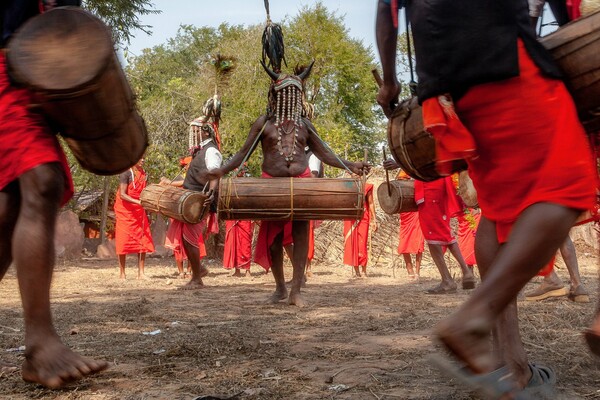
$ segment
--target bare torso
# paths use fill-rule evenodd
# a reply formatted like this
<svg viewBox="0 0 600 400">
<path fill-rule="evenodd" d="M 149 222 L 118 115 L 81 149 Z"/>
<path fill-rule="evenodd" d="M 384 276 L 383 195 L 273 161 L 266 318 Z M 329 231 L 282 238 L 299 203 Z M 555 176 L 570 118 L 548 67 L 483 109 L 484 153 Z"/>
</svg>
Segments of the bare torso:
<svg viewBox="0 0 600 400">
<path fill-rule="evenodd" d="M 309 132 L 305 124 L 301 122 L 296 130 L 293 122 L 288 121 L 278 128 L 274 125 L 272 118 L 267 122 L 262 134 L 261 139 L 263 154 L 263 159 L 262 170 L 272 176 L 277 177 L 286 177 L 297 176 L 305 172 L 308 167 L 308 159 L 305 154 L 304 150 L 307 144 Z M 281 147 L 277 143 L 281 137 Z"/>
</svg>

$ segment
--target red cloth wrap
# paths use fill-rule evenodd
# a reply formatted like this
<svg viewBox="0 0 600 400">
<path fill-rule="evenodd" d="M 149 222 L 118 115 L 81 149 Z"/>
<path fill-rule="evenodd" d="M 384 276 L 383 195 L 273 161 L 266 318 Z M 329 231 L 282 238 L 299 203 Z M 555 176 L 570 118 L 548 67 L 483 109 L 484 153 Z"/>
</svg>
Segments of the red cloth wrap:
<svg viewBox="0 0 600 400">
<path fill-rule="evenodd" d="M 424 236 L 420 225 L 418 212 L 406 212 L 404 213 L 400 213 L 399 217 L 400 221 L 399 236 L 398 254 L 416 254 L 424 252 Z"/>
<path fill-rule="evenodd" d="M 366 183 L 365 188 L 365 193 L 364 210 L 362 218 L 358 221 L 348 220 L 344 221 L 344 264 L 352 266 L 366 266 L 368 261 L 368 238 L 370 222 L 370 213 L 369 208 L 368 195 L 373 189 L 373 184 Z"/>
<path fill-rule="evenodd" d="M 292 230 L 292 221 L 262 221 L 260 225 L 256 245 L 254 256 L 254 262 L 260 265 L 267 271 L 271 268 L 272 262 L 270 252 L 270 248 L 274 240 L 279 234 L 283 232 L 283 247 L 293 243 Z M 308 166 L 303 173 L 294 178 L 310 178 L 311 174 Z M 261 177 L 264 178 L 272 178 L 274 177 L 263 171 Z"/>
<path fill-rule="evenodd" d="M 11 86 L 6 70 L 5 54 L 0 51 L 0 143 L 0 190 L 4 189 L 8 184 L 16 180 L 24 173 L 41 165 L 49 163 L 60 163 L 65 176 L 65 186 L 61 205 L 65 204 L 73 195 L 73 184 L 69 167 L 65 156 L 55 135 L 50 131 L 42 115 L 32 112 L 29 107 L 31 103 L 31 93 L 26 89 Z"/>
<path fill-rule="evenodd" d="M 174 257 L 177 261 L 183 261 L 187 259 L 187 256 L 183 247 L 182 238 L 182 233 L 183 223 L 178 223 L 179 221 L 171 218 L 170 220 L 168 229 L 166 233 L 165 246 L 173 251 Z"/>
<path fill-rule="evenodd" d="M 502 81 L 474 86 L 455 104 L 458 115 L 475 140 L 479 158 L 468 160 L 470 176 L 477 191 L 479 203 L 484 217 L 495 222 L 499 243 L 506 242 L 511 228 L 517 218 L 527 207 L 540 202 L 553 203 L 580 210 L 592 209 L 595 205 L 596 175 L 592 154 L 583 129 L 578 119 L 573 101 L 562 82 L 544 77 L 528 55 L 520 39 L 518 43 L 520 76 Z"/>
<path fill-rule="evenodd" d="M 474 248 L 476 232 L 481 216 L 481 212 L 475 212 L 473 209 L 469 209 L 473 220 L 469 220 L 464 213 L 457 214 L 458 228 L 457 236 L 459 248 L 467 265 L 476 265 L 475 252 Z M 474 221 L 475 226 L 472 225 Z"/>
<path fill-rule="evenodd" d="M 239 221 L 241 220 L 232 221 L 228 220 L 226 223 L 225 244 L 224 246 L 223 265 L 225 269 L 244 269 L 249 270 L 252 257 L 253 221 Z"/>
<path fill-rule="evenodd" d="M 118 189 L 114 206 L 114 210 L 116 219 L 115 234 L 115 239 L 116 253 L 120 255 L 125 254 L 154 252 L 154 246 L 150 230 L 150 225 L 144 208 L 140 205 L 129 202 L 122 199 L 120 191 Z M 127 194 L 134 199 L 139 199 L 142 191 L 146 186 L 146 174 L 141 168 L 133 167 L 134 175 L 133 180 L 127 185 Z"/>
<path fill-rule="evenodd" d="M 437 244 L 446 246 L 456 242 L 456 240 L 452 234 L 450 226 L 450 217 L 460 211 L 456 208 L 455 191 L 450 177 L 446 177 L 430 182 L 415 181 L 415 197 L 418 207 L 420 224 L 426 242 L 432 244 Z"/>
</svg>

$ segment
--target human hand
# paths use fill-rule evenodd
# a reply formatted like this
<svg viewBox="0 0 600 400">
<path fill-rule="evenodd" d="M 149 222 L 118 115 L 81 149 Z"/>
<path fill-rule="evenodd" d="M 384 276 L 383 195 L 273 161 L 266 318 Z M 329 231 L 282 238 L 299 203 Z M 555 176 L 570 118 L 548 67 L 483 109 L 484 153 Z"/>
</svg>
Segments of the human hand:
<svg viewBox="0 0 600 400">
<path fill-rule="evenodd" d="M 371 225 L 372 232 L 376 232 L 378 228 L 378 226 L 377 222 L 373 221 L 369 224 Z"/>
<path fill-rule="evenodd" d="M 349 168 L 354 174 L 359 175 L 365 175 L 369 173 L 371 168 L 370 164 L 369 164 L 365 162 L 353 162 L 349 167 Z"/>
<path fill-rule="evenodd" d="M 160 178 L 159 185 L 164 185 L 162 186 L 170 185 L 172 181 L 164 176 Z"/>
<path fill-rule="evenodd" d="M 388 159 L 387 159 L 383 162 L 383 166 L 385 170 L 392 170 L 400 168 L 400 165 L 394 160 L 390 158 Z"/>
<path fill-rule="evenodd" d="M 211 204 L 215 198 L 215 191 L 211 189 L 211 190 L 208 191 L 208 197 L 205 199 L 203 204 L 201 204 L 205 207 L 210 207 Z"/>
<path fill-rule="evenodd" d="M 384 113 L 389 120 L 394 109 L 398 103 L 398 99 L 400 92 L 400 86 L 397 80 L 392 83 L 384 83 L 380 88 L 377 97 L 377 103 L 381 106 Z"/>
</svg>

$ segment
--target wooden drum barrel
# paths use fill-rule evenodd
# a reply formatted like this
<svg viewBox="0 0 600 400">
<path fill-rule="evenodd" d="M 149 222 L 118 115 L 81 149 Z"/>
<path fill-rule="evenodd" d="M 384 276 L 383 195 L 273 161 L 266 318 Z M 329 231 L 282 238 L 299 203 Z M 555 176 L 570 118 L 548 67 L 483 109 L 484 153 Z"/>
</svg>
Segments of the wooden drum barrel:
<svg viewBox="0 0 600 400">
<path fill-rule="evenodd" d="M 15 34 L 9 43 L 7 51 L 7 68 L 12 79 L 33 91 L 35 101 L 54 129 L 64 137 L 71 150 L 83 168 L 96 174 L 107 175 L 120 173 L 134 165 L 142 156 L 148 144 L 146 126 L 136 110 L 133 94 L 115 54 L 110 30 L 102 21 L 84 10 L 74 7 L 61 7 L 29 19 Z"/>
<path fill-rule="evenodd" d="M 424 130 L 421 106 L 418 103 L 417 97 L 413 97 L 400 103 L 394 111 L 388 125 L 388 144 L 393 157 L 407 174 L 415 179 L 428 182 L 441 178 L 436 169 L 436 161 L 435 142 L 433 136 Z M 460 160 L 453 162 L 452 172 L 458 172 L 467 168 L 466 162 Z"/>
<path fill-rule="evenodd" d="M 207 199 L 208 195 L 204 193 L 166 185 L 150 184 L 141 193 L 140 198 L 141 204 L 146 210 L 158 213 L 188 223 L 199 223 L 207 214 L 203 202 Z"/>
<path fill-rule="evenodd" d="M 567 24 L 556 31 L 542 38 L 541 42 L 550 52 L 565 75 L 567 85 L 574 99 L 580 119 L 588 132 L 592 132 L 600 129 L 600 10 L 589 15 L 580 18 Z"/>
<path fill-rule="evenodd" d="M 415 199 L 414 190 L 414 181 L 410 180 L 393 180 L 389 182 L 389 190 L 386 181 L 378 187 L 377 194 L 378 199 L 381 209 L 388 214 L 396 214 L 404 212 L 408 212 L 417 211 L 418 209 Z"/>
<path fill-rule="evenodd" d="M 220 218 L 227 220 L 279 220 L 283 221 L 296 220 L 355 220 L 361 218 L 363 214 L 364 192 L 363 182 L 359 179 L 299 178 L 225 178 L 220 181 L 218 207 Z"/>
</svg>

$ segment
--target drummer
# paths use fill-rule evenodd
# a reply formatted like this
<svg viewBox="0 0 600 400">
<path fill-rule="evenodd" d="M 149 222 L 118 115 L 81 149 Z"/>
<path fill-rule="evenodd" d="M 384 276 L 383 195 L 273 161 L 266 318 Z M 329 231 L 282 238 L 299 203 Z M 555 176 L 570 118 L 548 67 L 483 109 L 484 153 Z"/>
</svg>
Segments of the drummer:
<svg viewBox="0 0 600 400">
<path fill-rule="evenodd" d="M 242 147 L 227 164 L 220 168 L 212 170 L 203 179 L 216 179 L 238 167 L 255 149 L 260 140 L 263 155 L 262 174 L 263 178 L 280 177 L 310 177 L 311 173 L 308 166 L 308 158 L 304 150 L 307 145 L 320 160 L 329 165 L 340 168 L 346 168 L 357 174 L 362 174 L 369 170 L 368 164 L 360 162 L 355 163 L 338 158 L 319 138 L 313 125 L 305 116 L 303 104 L 303 85 L 310 73 L 312 66 L 298 68 L 293 76 L 282 73 L 278 67 L 273 71 L 263 63 L 263 67 L 272 79 L 268 97 L 268 109 L 266 114 L 259 117 L 252 126 L 247 139 Z M 279 222 L 263 221 L 260 227 L 255 253 L 254 261 L 267 270 L 272 269 L 277 288 L 268 301 L 275 303 L 287 298 L 289 304 L 303 307 L 305 302 L 300 293 L 308 251 L 308 221 Z M 293 268 L 293 277 L 289 298 L 285 283 L 283 268 L 283 245 L 291 240 L 283 235 L 285 227 L 290 226 L 294 248 L 292 260 Z M 295 99 L 295 101 L 285 101 L 285 99 Z"/>
<path fill-rule="evenodd" d="M 216 192 L 218 185 L 218 178 L 210 180 L 204 178 L 205 172 L 220 168 L 222 161 L 222 156 L 218 147 L 218 130 L 214 122 L 203 116 L 191 122 L 191 149 L 192 159 L 187 170 L 183 183 L 183 188 L 203 192 L 210 190 L 211 195 L 205 202 L 205 206 L 210 207 L 208 218 L 198 223 L 194 224 L 173 220 L 172 230 L 180 234 L 179 242 L 183 244 L 184 251 L 192 270 L 192 278 L 180 289 L 189 290 L 204 288 L 202 278 L 208 275 L 208 269 L 201 263 L 201 259 L 206 256 L 205 240 L 207 235 L 218 232 L 218 225 L 216 217 Z"/>
</svg>

